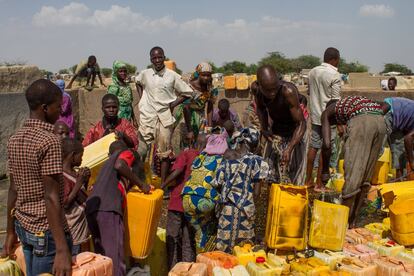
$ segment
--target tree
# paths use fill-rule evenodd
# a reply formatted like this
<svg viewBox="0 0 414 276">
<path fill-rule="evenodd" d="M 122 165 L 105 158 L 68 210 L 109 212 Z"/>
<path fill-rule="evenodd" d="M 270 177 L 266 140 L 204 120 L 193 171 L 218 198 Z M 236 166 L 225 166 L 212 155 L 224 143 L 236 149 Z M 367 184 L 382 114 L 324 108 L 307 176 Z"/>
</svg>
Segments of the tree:
<svg viewBox="0 0 414 276">
<path fill-rule="evenodd" d="M 14 60 L 12 61 L 6 61 L 0 62 L 0 66 L 4 66 L 8 67 L 13 66 L 22 66 L 27 64 L 27 61 L 21 60 Z"/>
<path fill-rule="evenodd" d="M 45 69 L 40 69 L 40 71 L 44 78 L 49 79 L 50 79 L 50 78 L 53 74 L 52 72 Z"/>
<path fill-rule="evenodd" d="M 231 61 L 233 62 L 228 62 L 224 63 L 222 67 L 218 69 L 224 74 L 227 75 L 229 75 L 237 73 L 247 73 L 248 71 L 248 67 L 246 63 L 238 61 Z"/>
<path fill-rule="evenodd" d="M 271 65 L 280 73 L 284 74 L 285 73 L 293 72 L 294 70 L 292 63 L 289 59 L 287 59 L 283 53 L 279 52 L 269 52 L 266 57 L 262 58 L 259 63 L 259 66 L 266 65 L 266 64 Z"/>
<path fill-rule="evenodd" d="M 291 67 L 292 65 L 294 71 L 299 73 L 302 69 L 311 69 L 321 64 L 320 58 L 312 55 L 302 55 L 298 57 L 291 60 Z"/>
<path fill-rule="evenodd" d="M 105 76 L 107 78 L 111 77 L 112 73 L 112 69 L 110 68 L 102 68 L 101 71 L 104 77 Z"/>
<path fill-rule="evenodd" d="M 57 72 L 60 74 L 69 74 L 70 73 L 69 70 L 71 69 L 61 69 Z"/>
<path fill-rule="evenodd" d="M 128 74 L 135 74 L 137 70 L 137 66 L 129 64 L 130 63 L 125 63 L 126 65 L 127 70 Z"/>
<path fill-rule="evenodd" d="M 404 75 L 412 75 L 413 73 L 411 69 L 410 69 L 405 65 L 394 63 L 388 63 L 384 65 L 384 69 L 382 72 L 382 73 L 395 72 L 399 72 Z"/>
<path fill-rule="evenodd" d="M 348 63 L 346 61 L 344 58 L 340 58 L 340 61 L 338 67 L 338 71 L 345 74 L 363 72 L 368 72 L 368 66 L 362 64 L 357 61 Z"/>
</svg>

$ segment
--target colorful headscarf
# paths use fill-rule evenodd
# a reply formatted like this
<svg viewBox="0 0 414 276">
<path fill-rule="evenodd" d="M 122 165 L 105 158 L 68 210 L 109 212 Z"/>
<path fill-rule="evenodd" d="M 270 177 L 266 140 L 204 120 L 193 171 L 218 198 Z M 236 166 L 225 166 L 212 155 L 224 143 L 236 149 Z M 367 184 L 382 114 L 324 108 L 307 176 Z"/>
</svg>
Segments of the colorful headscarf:
<svg viewBox="0 0 414 276">
<path fill-rule="evenodd" d="M 116 85 L 121 85 L 119 80 L 118 79 L 118 71 L 122 68 L 126 68 L 126 63 L 123 63 L 125 62 L 115 60 L 113 63 L 112 78 L 113 83 L 118 84 Z"/>
<path fill-rule="evenodd" d="M 242 128 L 241 130 L 234 133 L 232 137 L 232 139 L 235 145 L 236 146 L 242 143 L 246 143 L 250 151 L 250 145 L 252 145 L 255 147 L 258 145 L 259 141 L 259 133 L 256 129 L 252 128 Z"/>
<path fill-rule="evenodd" d="M 57 85 L 63 93 L 64 91 L 65 85 L 65 81 L 62 79 L 58 79 L 57 81 L 56 79 L 55 85 L 56 83 L 56 87 Z"/>
<path fill-rule="evenodd" d="M 223 155 L 228 148 L 227 138 L 228 136 L 227 132 L 224 128 L 223 131 L 219 134 L 211 134 L 207 136 L 207 144 L 205 149 L 204 150 L 207 154 L 212 155 Z"/>
<path fill-rule="evenodd" d="M 212 66 L 207 62 L 202 62 L 196 66 L 195 71 L 193 74 L 193 79 L 197 79 L 200 73 L 204 72 L 208 72 L 212 73 Z"/>
</svg>

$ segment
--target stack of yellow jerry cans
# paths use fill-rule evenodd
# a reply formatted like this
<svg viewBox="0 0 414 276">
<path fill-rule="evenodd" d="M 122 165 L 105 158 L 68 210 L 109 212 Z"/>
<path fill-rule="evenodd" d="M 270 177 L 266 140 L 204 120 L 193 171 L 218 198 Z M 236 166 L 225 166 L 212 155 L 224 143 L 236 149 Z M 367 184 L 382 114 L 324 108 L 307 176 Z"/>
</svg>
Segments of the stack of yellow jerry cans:
<svg viewBox="0 0 414 276">
<path fill-rule="evenodd" d="M 237 74 L 225 76 L 223 77 L 224 87 L 225 90 L 232 90 L 245 91 L 249 90 L 250 87 L 253 82 L 257 79 L 256 75 L 248 75 L 245 73 L 237 73 Z M 218 81 L 214 82 L 218 84 Z"/>
</svg>

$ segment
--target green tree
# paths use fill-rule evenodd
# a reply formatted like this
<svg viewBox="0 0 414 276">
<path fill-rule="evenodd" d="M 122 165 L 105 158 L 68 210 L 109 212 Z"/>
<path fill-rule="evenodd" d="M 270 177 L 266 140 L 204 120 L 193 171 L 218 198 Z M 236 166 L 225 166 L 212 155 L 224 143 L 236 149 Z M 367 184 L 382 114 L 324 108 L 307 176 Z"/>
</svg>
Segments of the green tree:
<svg viewBox="0 0 414 276">
<path fill-rule="evenodd" d="M 46 78 L 49 79 L 53 74 L 52 72 L 45 69 L 40 69 L 41 74 Z"/>
<path fill-rule="evenodd" d="M 112 69 L 110 68 L 101 68 L 101 71 L 104 77 L 105 76 L 107 78 L 111 77 L 112 73 Z"/>
<path fill-rule="evenodd" d="M 135 74 L 137 70 L 137 66 L 129 64 L 130 63 L 125 63 L 126 65 L 127 70 L 128 74 Z"/>
<path fill-rule="evenodd" d="M 228 75 L 234 74 L 237 73 L 248 73 L 249 67 L 245 62 L 235 61 L 231 61 L 233 62 L 227 62 L 223 64 L 223 65 L 219 71 L 222 71 L 223 74 Z"/>
<path fill-rule="evenodd" d="M 338 71 L 345 74 L 354 73 L 368 72 L 368 66 L 362 64 L 357 61 L 348 63 L 346 61 L 344 58 L 340 58 L 340 61 L 338 67 Z"/>
<path fill-rule="evenodd" d="M 294 70 L 291 60 L 287 59 L 283 53 L 279 52 L 269 52 L 266 57 L 262 58 L 259 62 L 259 66 L 266 65 L 266 64 L 271 65 L 280 73 L 284 74 L 285 73 L 293 72 Z"/>
<path fill-rule="evenodd" d="M 294 71 L 299 73 L 302 69 L 311 69 L 321 64 L 320 58 L 312 55 L 302 55 L 298 57 L 291 60 L 291 67 L 292 65 Z"/>
<path fill-rule="evenodd" d="M 69 70 L 71 69 L 61 69 L 57 72 L 60 74 L 69 74 L 70 73 Z"/>
<path fill-rule="evenodd" d="M 410 69 L 405 65 L 400 64 L 396 63 L 388 63 L 384 65 L 384 69 L 382 72 L 382 73 L 395 72 L 399 72 L 403 74 L 404 75 L 412 75 L 413 73 L 411 69 Z"/>
</svg>

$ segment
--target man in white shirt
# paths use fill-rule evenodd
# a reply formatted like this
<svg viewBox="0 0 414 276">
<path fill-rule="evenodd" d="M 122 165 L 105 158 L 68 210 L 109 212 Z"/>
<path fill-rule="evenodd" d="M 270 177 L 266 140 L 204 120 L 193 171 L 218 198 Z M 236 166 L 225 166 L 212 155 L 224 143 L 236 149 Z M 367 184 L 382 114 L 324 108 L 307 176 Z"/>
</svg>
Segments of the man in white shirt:
<svg viewBox="0 0 414 276">
<path fill-rule="evenodd" d="M 162 183 L 164 183 L 168 170 L 169 165 L 168 158 L 171 153 L 171 137 L 175 120 L 172 111 L 174 107 L 181 103 L 187 98 L 193 98 L 198 94 L 189 85 L 184 82 L 179 74 L 165 67 L 164 63 L 165 57 L 163 49 L 157 46 L 151 49 L 150 54 L 151 62 L 153 66 L 140 72 L 136 79 L 137 90 L 140 98 L 139 107 L 140 114 L 139 121 L 139 139 L 138 152 L 144 160 L 151 143 L 155 141 L 157 148 L 157 155 L 161 160 L 161 177 Z M 176 94 L 180 95 L 177 98 Z"/>
<path fill-rule="evenodd" d="M 313 166 L 317 153 L 322 147 L 322 138 L 321 115 L 325 109 L 328 102 L 333 99 L 340 99 L 341 82 L 341 78 L 337 68 L 340 60 L 340 53 L 336 48 L 330 47 L 325 50 L 324 57 L 324 61 L 321 65 L 314 68 L 309 72 L 310 111 L 311 122 L 312 126 L 311 131 L 311 139 L 308 154 L 307 168 L 306 185 L 310 187 L 314 185 L 312 177 Z M 320 178 L 320 170 L 321 166 L 319 166 L 317 183 L 315 187 L 320 188 L 321 183 Z"/>
</svg>

